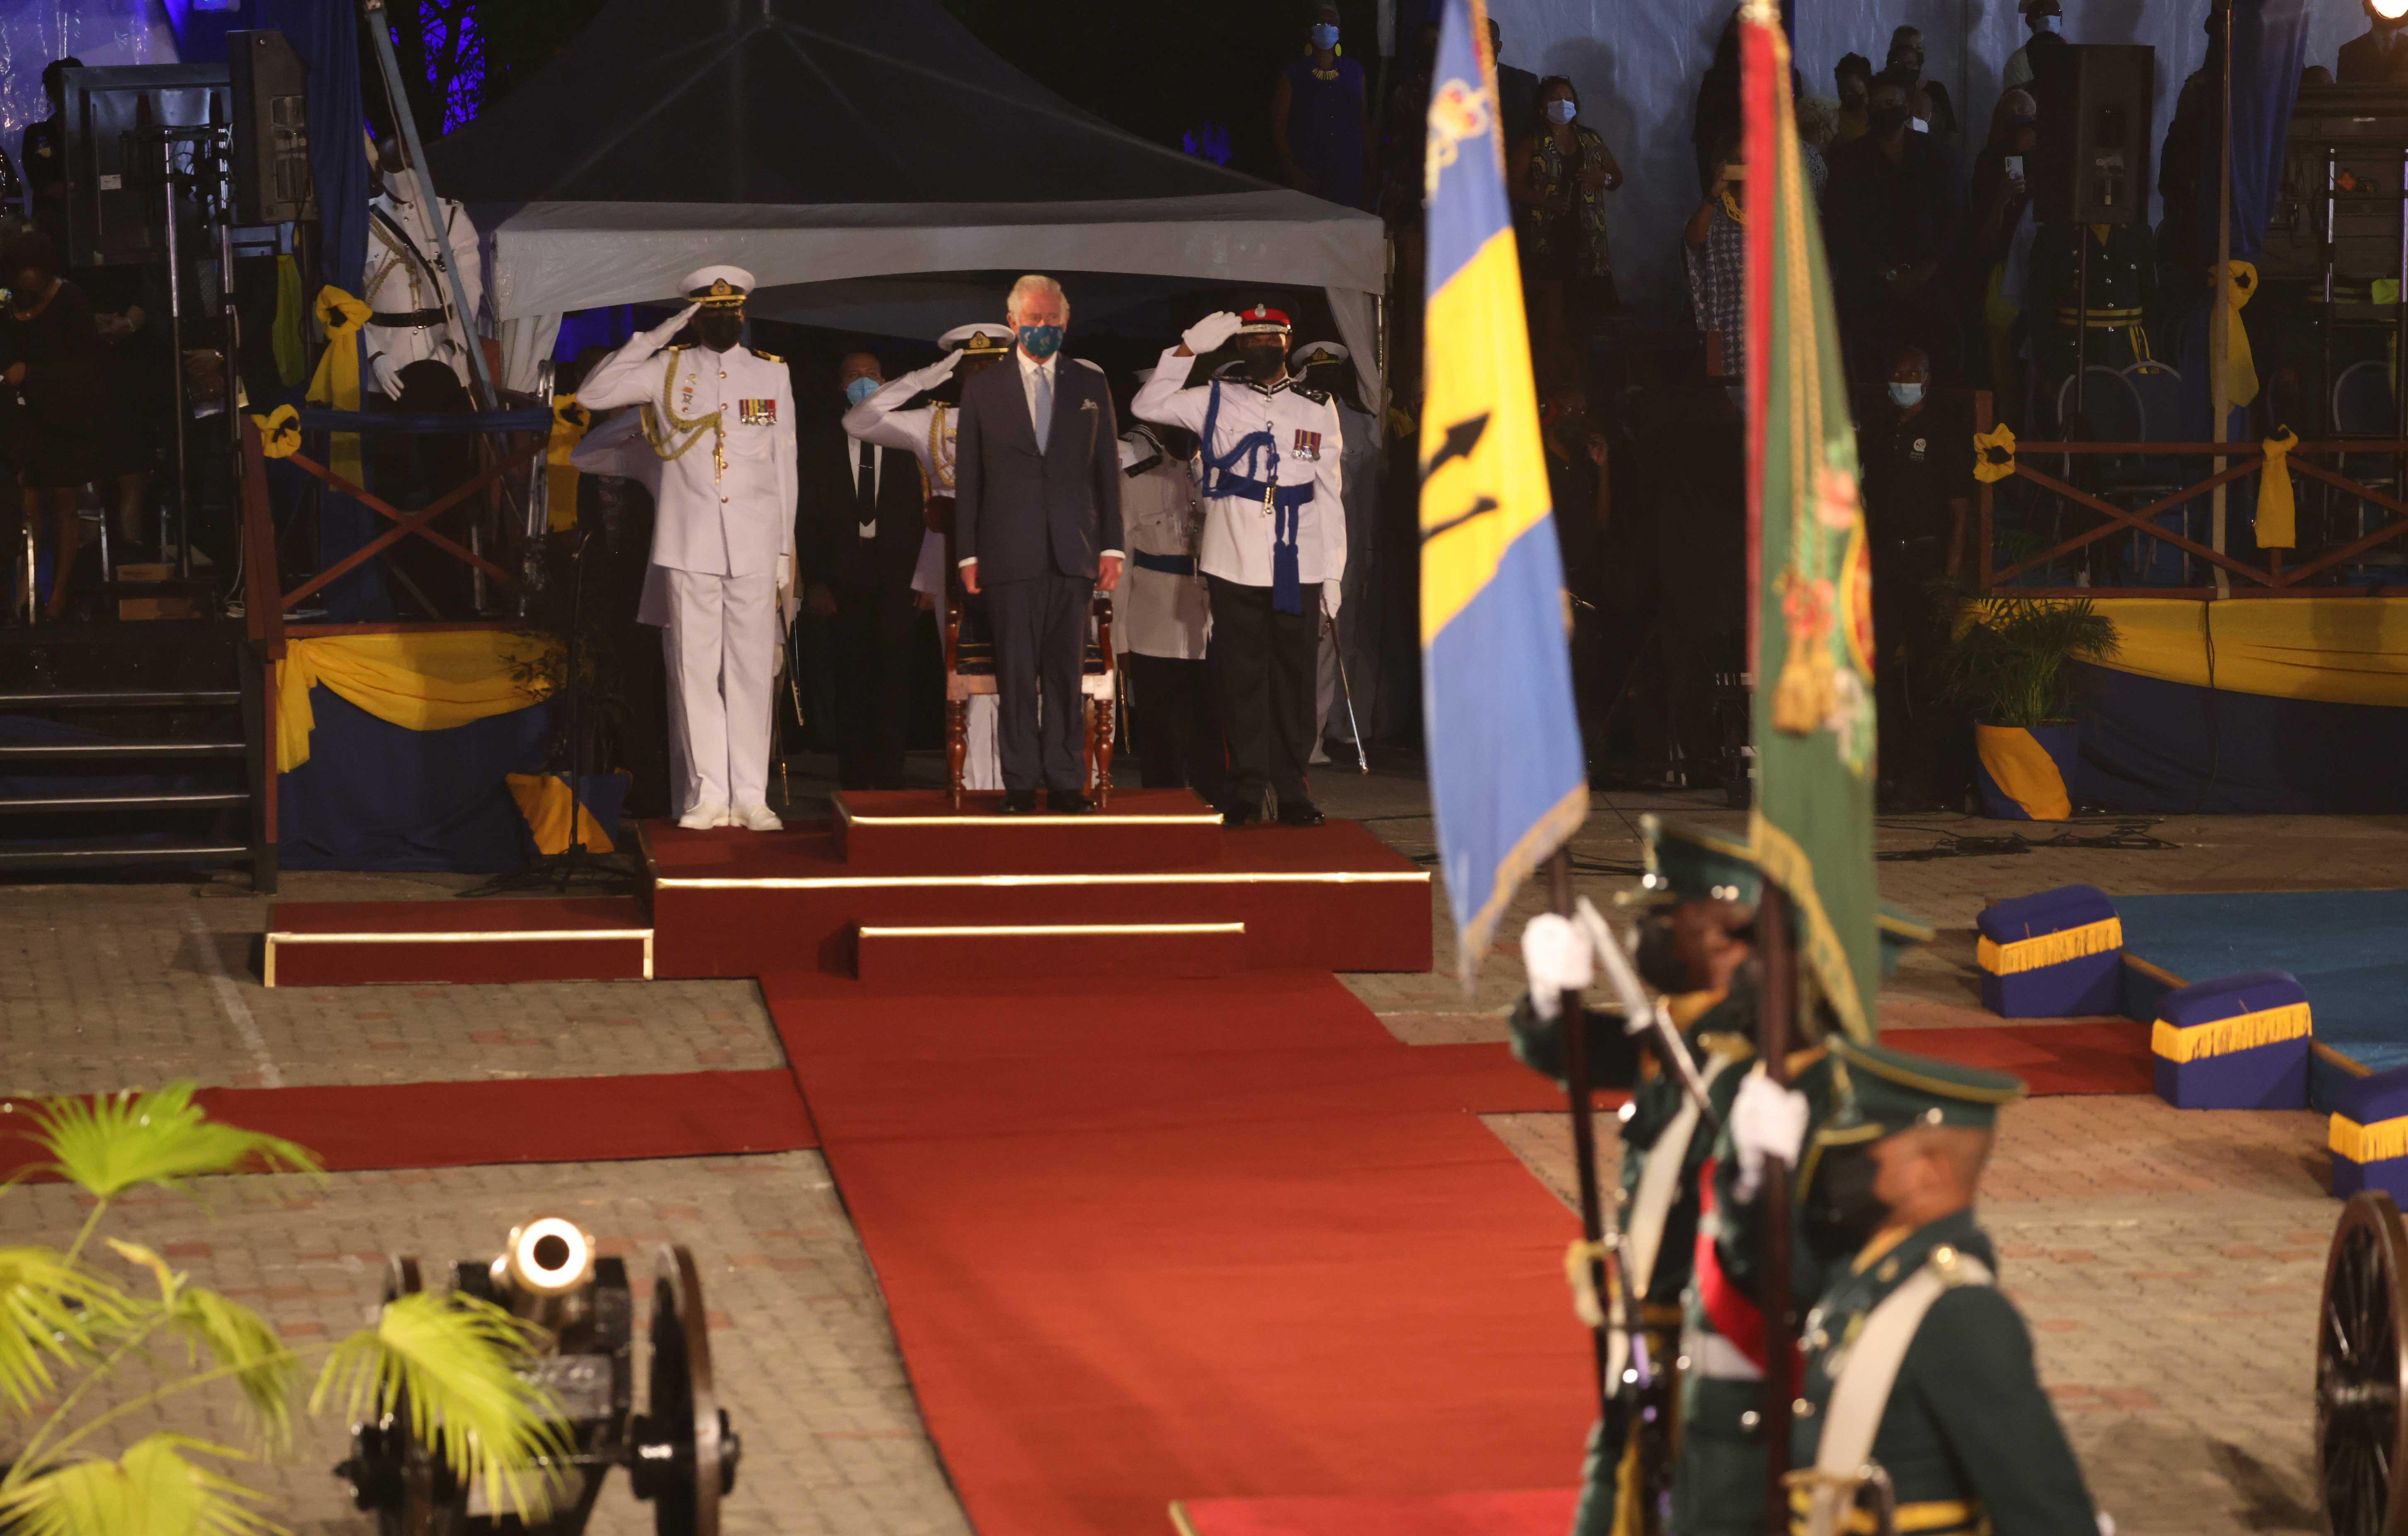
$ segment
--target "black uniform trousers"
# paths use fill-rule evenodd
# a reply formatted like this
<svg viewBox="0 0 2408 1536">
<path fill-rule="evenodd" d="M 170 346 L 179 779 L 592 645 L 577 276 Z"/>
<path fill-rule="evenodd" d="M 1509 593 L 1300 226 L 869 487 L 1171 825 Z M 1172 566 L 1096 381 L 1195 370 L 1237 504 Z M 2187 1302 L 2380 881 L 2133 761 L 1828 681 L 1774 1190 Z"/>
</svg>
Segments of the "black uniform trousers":
<svg viewBox="0 0 2408 1536">
<path fill-rule="evenodd" d="M 898 790 L 904 788 L 906 739 L 910 702 L 914 621 L 919 615 L 909 585 L 832 582 L 837 607 L 833 624 L 837 662 L 838 750 L 840 784 L 847 789 Z"/>
<path fill-rule="evenodd" d="M 1131 728 L 1144 788 L 1191 788 L 1209 804 L 1218 805 L 1226 789 L 1226 761 L 1215 717 L 1209 661 L 1156 656 L 1131 652 L 1122 661 L 1132 685 Z"/>
<path fill-rule="evenodd" d="M 1082 684 L 1089 602 L 1096 584 L 1092 577 L 1051 574 L 1035 578 L 994 582 L 982 586 L 994 638 L 998 692 L 998 747 L 1005 790 L 1082 790 L 1085 786 L 1084 716 Z"/>
<path fill-rule="evenodd" d="M 1227 752 L 1232 803 L 1249 807 L 1258 804 L 1265 787 L 1276 792 L 1283 803 L 1307 801 L 1306 767 L 1315 733 L 1320 583 L 1303 583 L 1303 611 L 1295 615 L 1274 611 L 1271 587 L 1244 585 L 1208 575 L 1212 627 L 1211 662 Z"/>
</svg>

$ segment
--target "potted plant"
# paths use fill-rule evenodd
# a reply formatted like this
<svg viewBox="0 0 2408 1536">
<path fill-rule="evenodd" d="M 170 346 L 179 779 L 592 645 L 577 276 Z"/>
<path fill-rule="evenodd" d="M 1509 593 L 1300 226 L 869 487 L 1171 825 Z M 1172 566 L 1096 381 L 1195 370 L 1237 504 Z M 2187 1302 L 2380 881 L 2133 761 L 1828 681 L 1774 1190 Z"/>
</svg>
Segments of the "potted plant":
<svg viewBox="0 0 2408 1536">
<path fill-rule="evenodd" d="M 2069 788 L 2078 754 L 2080 725 L 2072 717 L 2067 662 L 2107 660 L 2119 649 L 2114 624 L 2086 598 L 2073 600 L 1997 597 L 1971 603 L 1960 613 L 1959 629 L 1942 661 L 1943 693 L 1950 701 L 1974 711 L 1978 783 L 1988 814 L 2002 819 L 2065 820 L 2072 813 Z"/>
<path fill-rule="evenodd" d="M 266 1497 L 242 1481 L 241 1468 L 286 1449 L 309 1360 L 259 1313 L 172 1269 L 159 1251 L 101 1231 L 120 1196 L 142 1186 L 184 1193 L 191 1178 L 252 1168 L 318 1172 L 316 1158 L 293 1143 L 208 1120 L 185 1083 L 157 1090 L 9 1105 L 9 1118 L 50 1155 L 38 1169 L 78 1184 L 92 1209 L 70 1246 L 0 1245 L 0 1413 L 16 1421 L 0 1471 L 0 1529 L 37 1536 L 261 1536 L 282 1529 L 264 1513 Z M 308 1352 L 322 1357 L 306 1405 L 371 1419 L 399 1411 L 464 1484 L 481 1489 L 492 1508 L 539 1519 L 566 1451 L 556 1401 L 528 1371 L 538 1334 L 499 1306 L 460 1294 L 428 1292 L 388 1302 L 373 1326 Z M 218 1394 L 240 1402 L 251 1444 L 163 1429 L 144 1434 L 111 1457 L 120 1431 Z"/>
</svg>

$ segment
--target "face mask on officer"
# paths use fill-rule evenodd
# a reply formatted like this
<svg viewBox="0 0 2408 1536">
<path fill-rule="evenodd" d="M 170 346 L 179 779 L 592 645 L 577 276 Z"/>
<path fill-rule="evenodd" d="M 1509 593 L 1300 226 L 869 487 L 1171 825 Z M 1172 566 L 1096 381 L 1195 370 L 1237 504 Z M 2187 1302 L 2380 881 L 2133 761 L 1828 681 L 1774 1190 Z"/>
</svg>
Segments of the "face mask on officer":
<svg viewBox="0 0 2408 1536">
<path fill-rule="evenodd" d="M 746 317 L 740 309 L 707 309 L 696 315 L 692 323 L 693 333 L 703 347 L 723 353 L 736 346 L 742 334 Z"/>
<path fill-rule="evenodd" d="M 1859 1253 L 1888 1218 L 1888 1208 L 1873 1191 L 1878 1172 L 1869 1143 L 1827 1148 L 1819 1158 L 1800 1213 L 1802 1236 L 1813 1256 L 1828 1267 Z"/>
<path fill-rule="evenodd" d="M 1894 404 L 1901 408 L 1913 407 L 1922 400 L 1926 385 L 1919 381 L 1899 381 L 1893 380 L 1887 386 L 1890 398 Z"/>
<path fill-rule="evenodd" d="M 1568 97 L 1558 97 L 1545 103 L 1545 113 L 1550 121 L 1558 124 L 1570 124 L 1578 115 L 1578 105 Z"/>
<path fill-rule="evenodd" d="M 1261 341 L 1240 341 L 1238 352 L 1238 360 L 1246 377 L 1255 382 L 1268 384 L 1277 379 L 1284 367 L 1285 349 L 1283 339 L 1273 335 Z"/>
</svg>

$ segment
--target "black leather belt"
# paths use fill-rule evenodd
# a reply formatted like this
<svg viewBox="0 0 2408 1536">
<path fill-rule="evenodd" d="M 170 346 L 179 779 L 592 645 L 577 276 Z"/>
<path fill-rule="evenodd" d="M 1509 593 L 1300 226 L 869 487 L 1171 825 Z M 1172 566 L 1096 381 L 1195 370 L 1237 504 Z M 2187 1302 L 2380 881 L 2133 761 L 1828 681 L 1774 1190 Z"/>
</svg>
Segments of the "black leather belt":
<svg viewBox="0 0 2408 1536">
<path fill-rule="evenodd" d="M 445 324 L 447 318 L 446 310 L 438 308 L 404 312 L 371 312 L 368 323 L 380 328 L 426 328 Z"/>
</svg>

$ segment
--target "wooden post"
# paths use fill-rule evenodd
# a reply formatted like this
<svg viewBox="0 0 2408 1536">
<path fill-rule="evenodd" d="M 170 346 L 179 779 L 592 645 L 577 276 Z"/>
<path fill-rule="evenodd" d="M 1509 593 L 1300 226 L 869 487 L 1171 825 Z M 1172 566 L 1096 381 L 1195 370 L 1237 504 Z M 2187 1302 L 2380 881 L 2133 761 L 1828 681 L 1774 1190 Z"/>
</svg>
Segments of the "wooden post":
<svg viewBox="0 0 2408 1536">
<path fill-rule="evenodd" d="M 1767 1452 L 1768 1531 L 1785 1536 L 1790 1528 L 1786 1475 L 1789 1471 L 1795 1355 L 1791 1296 L 1791 1171 L 1783 1159 L 1766 1158 L 1761 1193 L 1765 1206 L 1765 1245 L 1762 1303 L 1766 1356 L 1761 1428 Z M 1763 969 L 1758 1026 L 1761 1067 L 1773 1084 L 1784 1086 L 1798 995 L 1796 963 L 1790 930 L 1790 902 L 1784 890 L 1767 879 L 1757 908 L 1758 948 Z"/>
</svg>

